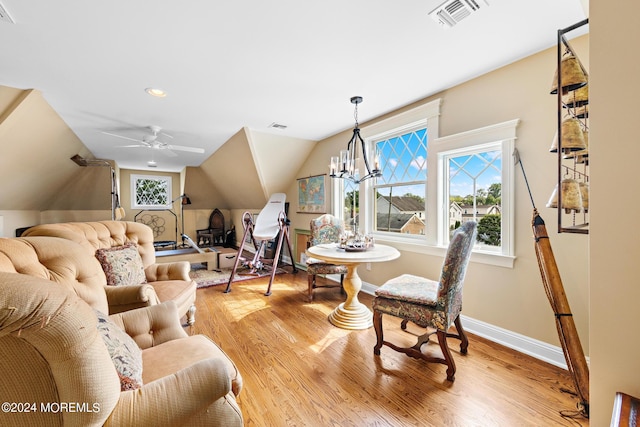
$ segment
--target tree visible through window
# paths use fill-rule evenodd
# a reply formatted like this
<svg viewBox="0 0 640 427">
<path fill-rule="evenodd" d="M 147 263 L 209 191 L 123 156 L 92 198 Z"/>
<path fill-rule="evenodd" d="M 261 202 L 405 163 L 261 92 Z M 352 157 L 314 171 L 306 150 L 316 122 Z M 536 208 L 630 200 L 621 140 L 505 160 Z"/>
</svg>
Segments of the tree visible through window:
<svg viewBox="0 0 640 427">
<path fill-rule="evenodd" d="M 448 171 L 448 182 L 449 220 L 448 226 L 451 233 L 464 222 L 473 221 L 478 222 L 478 243 L 490 246 L 501 247 L 502 183 L 502 158 L 500 146 L 493 146 L 481 149 L 466 149 L 444 156 L 445 166 Z"/>
<path fill-rule="evenodd" d="M 382 174 L 373 185 L 375 212 L 374 222 L 376 231 L 380 231 L 396 233 L 424 235 L 426 226 L 425 207 L 427 167 L 427 130 L 424 126 L 413 130 L 405 130 L 401 133 L 375 142 L 380 154 Z"/>
<path fill-rule="evenodd" d="M 478 239 L 474 251 L 482 253 L 478 261 L 503 266 L 513 266 L 514 246 L 514 225 L 513 192 L 514 166 L 512 162 L 504 162 L 513 152 L 519 119 L 513 120 L 442 137 L 438 136 L 439 130 L 440 99 L 364 127 L 367 144 L 376 146 L 380 156 L 381 177 L 364 181 L 359 186 L 342 179 L 333 180 L 335 198 L 333 202 L 336 214 L 342 216 L 348 226 L 358 219 L 363 232 L 372 233 L 382 242 L 410 243 L 405 250 L 414 250 L 422 245 L 430 252 L 437 253 L 448 245 L 451 232 L 465 221 L 473 220 L 478 222 Z"/>
<path fill-rule="evenodd" d="M 132 175 L 132 196 L 133 194 L 132 207 L 135 208 L 150 209 L 157 208 L 157 209 L 170 207 L 171 199 L 171 177 L 163 176 Z"/>
<path fill-rule="evenodd" d="M 359 192 L 359 186 L 350 180 L 344 180 L 344 196 L 342 217 L 344 221 L 344 228 L 348 231 L 354 231 L 358 228 L 353 226 L 359 223 L 359 211 L 360 207 Z"/>
</svg>

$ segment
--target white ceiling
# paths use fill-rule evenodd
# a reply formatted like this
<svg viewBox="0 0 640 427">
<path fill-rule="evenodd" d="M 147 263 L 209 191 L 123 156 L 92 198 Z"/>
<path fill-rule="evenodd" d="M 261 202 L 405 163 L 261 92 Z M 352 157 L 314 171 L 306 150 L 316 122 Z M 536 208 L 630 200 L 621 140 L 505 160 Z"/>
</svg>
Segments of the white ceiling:
<svg viewBox="0 0 640 427">
<path fill-rule="evenodd" d="M 357 94 L 365 99 L 359 107 L 360 123 L 554 45 L 559 30 L 586 18 L 581 0 L 488 0 L 490 4 L 451 29 L 443 29 L 427 15 L 443 0 L 327 0 L 315 3 L 296 0 L 183 1 L 153 0 L 121 0 L 99 1 L 73 0 L 0 0 L 16 23 L 0 22 L 0 85 L 38 90 L 97 158 L 115 159 L 122 168 L 145 169 L 153 154 L 159 170 L 178 171 L 185 166 L 198 166 L 242 127 L 304 139 L 319 140 L 353 126 L 353 106 L 348 99 Z M 180 152 L 172 159 L 148 148 L 121 148 L 131 142 L 100 133 L 110 132 L 140 139 L 149 125 L 159 126 L 174 137 L 168 143 L 204 148 L 205 154 Z M 167 98 L 152 98 L 143 89 L 156 86 L 168 92 Z M 284 131 L 268 127 L 274 122 L 288 126 Z"/>
</svg>

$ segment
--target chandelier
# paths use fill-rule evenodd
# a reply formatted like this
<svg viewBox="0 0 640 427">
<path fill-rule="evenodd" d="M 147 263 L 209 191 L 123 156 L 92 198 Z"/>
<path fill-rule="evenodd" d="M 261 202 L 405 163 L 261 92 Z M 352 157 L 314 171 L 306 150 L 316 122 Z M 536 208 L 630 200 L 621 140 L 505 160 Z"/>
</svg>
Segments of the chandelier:
<svg viewBox="0 0 640 427">
<path fill-rule="evenodd" d="M 364 141 L 361 136 L 358 121 L 358 104 L 362 102 L 363 98 L 359 96 L 353 96 L 350 100 L 355 106 L 354 116 L 355 120 L 355 124 L 352 137 L 348 142 L 346 150 L 341 150 L 340 155 L 331 157 L 330 170 L 330 177 L 337 178 L 347 179 L 357 184 L 367 179 L 381 176 L 379 153 L 375 146 L 368 155 L 373 156 L 373 170 L 371 166 Z M 357 162 L 358 142 L 360 142 L 363 161 L 367 172 L 361 178 Z"/>
</svg>

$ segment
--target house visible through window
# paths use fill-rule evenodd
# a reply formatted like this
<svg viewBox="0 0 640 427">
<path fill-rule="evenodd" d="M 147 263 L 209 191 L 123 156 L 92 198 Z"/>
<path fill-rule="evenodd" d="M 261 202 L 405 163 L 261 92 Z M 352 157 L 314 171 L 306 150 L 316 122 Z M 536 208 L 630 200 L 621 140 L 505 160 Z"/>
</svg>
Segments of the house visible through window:
<svg viewBox="0 0 640 427">
<path fill-rule="evenodd" d="M 514 234 L 513 185 L 514 167 L 511 158 L 514 148 L 518 119 L 450 136 L 439 138 L 433 142 L 432 149 L 435 153 L 438 172 L 437 177 L 437 185 L 441 197 L 437 200 L 436 211 L 446 212 L 446 216 L 438 219 L 438 241 L 443 245 L 447 245 L 452 231 L 466 221 L 474 221 L 478 223 L 478 235 L 475 250 L 512 257 L 514 249 L 513 240 Z"/>
<path fill-rule="evenodd" d="M 500 143 L 495 143 L 480 149 L 476 148 L 465 149 L 444 155 L 443 165 L 446 169 L 443 175 L 449 178 L 444 184 L 445 198 L 449 203 L 449 217 L 447 226 L 451 233 L 463 223 L 469 221 L 474 221 L 478 223 L 478 244 L 497 248 L 501 246 L 502 230 L 502 199 L 501 195 L 502 181 L 502 157 Z"/>
<path fill-rule="evenodd" d="M 167 176 L 135 175 L 131 175 L 132 208 L 137 209 L 165 209 L 171 207 L 172 194 L 171 190 L 172 186 L 172 182 L 171 177 Z"/>
<path fill-rule="evenodd" d="M 374 222 L 376 231 L 384 232 L 425 235 L 425 208 L 427 165 L 427 130 L 424 126 L 416 129 L 402 131 L 400 135 L 393 135 L 378 141 L 373 141 L 380 153 L 382 176 L 373 183 L 375 213 Z"/>
<path fill-rule="evenodd" d="M 448 246 L 450 233 L 464 222 L 472 220 L 478 222 L 478 239 L 473 251 L 481 253 L 474 259 L 494 265 L 513 266 L 514 228 L 513 190 L 514 166 L 510 159 L 514 148 L 518 119 L 439 138 L 440 100 L 436 100 L 371 125 L 363 126 L 361 130 L 369 147 L 375 144 L 380 154 L 381 177 L 363 181 L 359 186 L 343 179 L 333 179 L 335 213 L 351 225 L 356 220 L 362 233 L 372 232 L 378 241 L 389 242 L 405 250 L 440 254 Z"/>
</svg>

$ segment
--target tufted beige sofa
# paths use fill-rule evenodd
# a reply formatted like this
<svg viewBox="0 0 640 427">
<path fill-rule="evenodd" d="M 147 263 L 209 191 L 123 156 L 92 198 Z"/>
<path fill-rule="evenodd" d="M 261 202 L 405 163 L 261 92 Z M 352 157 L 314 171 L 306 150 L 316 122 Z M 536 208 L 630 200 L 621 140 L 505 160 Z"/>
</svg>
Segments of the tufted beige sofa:
<svg viewBox="0 0 640 427">
<path fill-rule="evenodd" d="M 168 263 L 156 263 L 155 250 L 153 243 L 153 231 L 147 226 L 138 222 L 116 221 L 100 221 L 98 222 L 79 222 L 44 224 L 32 227 L 24 232 L 21 236 L 44 236 L 64 238 L 80 244 L 88 254 L 94 257 L 96 250 L 135 243 L 142 259 L 148 284 L 144 285 L 108 287 L 107 294 L 111 314 L 168 301 L 173 301 L 177 304 L 180 315 L 187 315 L 187 321 L 190 325 L 194 323 L 195 313 L 196 283 L 189 278 L 190 263 L 184 261 Z M 137 300 L 129 297 L 134 293 L 138 295 Z"/>
<path fill-rule="evenodd" d="M 142 350 L 143 386 L 137 390 L 121 391 L 119 379 L 104 342 L 97 332 L 97 317 L 92 308 L 104 312 L 109 308 L 101 268 L 97 260 L 77 243 L 55 237 L 28 237 L 24 238 L 0 238 L 0 379 L 0 395 L 3 401 L 36 404 L 37 412 L 0 412 L 0 426 L 60 425 L 69 426 L 107 425 L 112 426 L 176 426 L 185 425 L 242 426 L 243 420 L 236 398 L 242 387 L 242 378 L 234 364 L 214 342 L 202 335 L 187 336 L 181 325 L 176 303 L 172 301 L 132 310 L 110 316 L 111 320 L 128 334 Z M 62 404 L 73 405 L 74 410 L 58 410 Z M 42 403 L 55 410 L 42 411 Z"/>
</svg>

